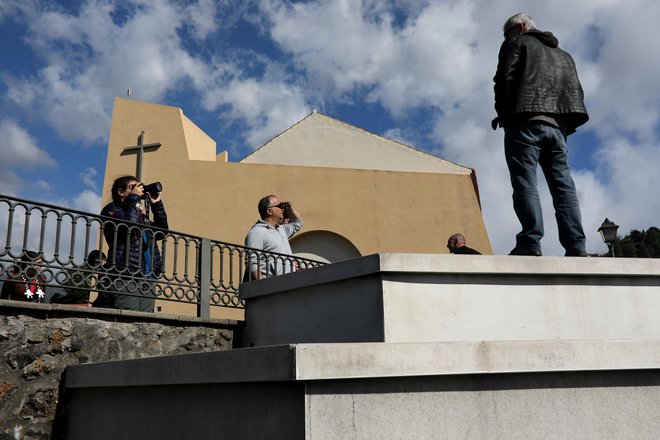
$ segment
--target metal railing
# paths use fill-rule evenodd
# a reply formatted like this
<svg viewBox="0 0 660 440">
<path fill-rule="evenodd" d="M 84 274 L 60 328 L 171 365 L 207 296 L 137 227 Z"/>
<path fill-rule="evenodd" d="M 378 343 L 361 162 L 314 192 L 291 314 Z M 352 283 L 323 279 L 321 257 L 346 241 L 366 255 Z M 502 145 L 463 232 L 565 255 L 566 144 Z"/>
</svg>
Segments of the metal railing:
<svg viewBox="0 0 660 440">
<path fill-rule="evenodd" d="M 139 224 L 119 222 L 111 218 L 32 201 L 0 195 L 0 280 L 4 282 L 2 294 L 5 298 L 46 302 L 87 302 L 91 291 L 106 299 L 131 298 L 148 301 L 161 300 L 196 305 L 198 317 L 209 317 L 213 307 L 243 308 L 244 304 L 238 294 L 240 284 L 251 280 L 253 271 L 245 269 L 251 265 L 260 278 L 323 265 L 323 262 L 248 248 L 243 246 Z M 111 257 L 105 262 L 94 261 L 98 255 Z M 122 256 L 118 250 L 122 246 L 126 249 Z M 108 249 L 107 240 L 114 244 Z"/>
</svg>

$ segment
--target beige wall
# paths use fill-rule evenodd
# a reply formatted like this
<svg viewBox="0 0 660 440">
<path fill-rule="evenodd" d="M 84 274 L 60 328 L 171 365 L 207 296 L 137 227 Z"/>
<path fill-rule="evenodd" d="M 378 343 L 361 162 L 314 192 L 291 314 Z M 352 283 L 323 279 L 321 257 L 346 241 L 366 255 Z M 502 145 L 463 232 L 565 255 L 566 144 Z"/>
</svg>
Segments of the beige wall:
<svg viewBox="0 0 660 440">
<path fill-rule="evenodd" d="M 160 150 L 144 154 L 142 181 L 146 183 L 161 181 L 164 187 L 163 196 L 171 230 L 242 245 L 246 233 L 258 217 L 256 206 L 261 197 L 271 193 L 294 202 L 305 221 L 304 231 L 331 231 L 349 240 L 362 255 L 381 252 L 412 253 L 447 253 L 446 240 L 454 232 L 464 232 L 470 246 L 488 255 L 492 251 L 471 177 L 467 174 L 422 173 L 259 164 L 204 160 L 189 160 L 188 153 L 196 148 L 187 144 L 183 129 L 185 117 L 178 108 L 118 98 L 115 103 L 104 184 L 103 203 L 109 202 L 112 181 L 122 175 L 135 173 L 136 155 L 120 155 L 124 147 L 135 145 L 137 136 L 145 130 L 145 143 L 161 142 Z M 209 138 L 196 133 L 195 141 L 209 147 Z M 210 158 L 209 154 L 197 151 L 194 158 Z"/>
<path fill-rule="evenodd" d="M 433 172 L 460 174 L 471 174 L 471 169 L 455 164 L 400 143 L 377 135 L 320 113 L 313 112 L 289 129 L 274 138 L 240 162 L 245 163 L 267 163 L 271 164 L 394 171 Z"/>
</svg>

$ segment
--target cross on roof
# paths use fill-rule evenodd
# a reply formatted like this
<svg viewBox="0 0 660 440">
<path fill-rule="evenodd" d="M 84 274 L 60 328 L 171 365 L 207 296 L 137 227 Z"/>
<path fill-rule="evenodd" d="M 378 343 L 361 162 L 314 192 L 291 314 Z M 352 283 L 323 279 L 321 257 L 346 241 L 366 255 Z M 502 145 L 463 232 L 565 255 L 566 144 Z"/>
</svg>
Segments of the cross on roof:
<svg viewBox="0 0 660 440">
<path fill-rule="evenodd" d="M 137 145 L 133 146 L 126 147 L 122 150 L 121 155 L 126 155 L 136 153 L 137 155 L 136 173 L 135 177 L 136 177 L 138 181 L 142 182 L 142 166 L 143 156 L 145 152 L 149 152 L 157 150 L 161 145 L 161 143 L 144 144 L 144 136 L 146 132 L 142 131 L 137 140 Z"/>
</svg>

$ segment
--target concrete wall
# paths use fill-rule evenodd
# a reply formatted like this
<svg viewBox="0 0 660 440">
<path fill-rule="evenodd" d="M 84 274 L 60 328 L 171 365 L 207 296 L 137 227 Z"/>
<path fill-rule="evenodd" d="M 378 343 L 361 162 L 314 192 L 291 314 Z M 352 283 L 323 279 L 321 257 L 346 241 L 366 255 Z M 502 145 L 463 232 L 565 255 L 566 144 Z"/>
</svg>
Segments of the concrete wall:
<svg viewBox="0 0 660 440">
<path fill-rule="evenodd" d="M 176 385 L 164 387 L 156 386 L 96 389 L 92 388 L 71 390 L 69 412 L 76 416 L 71 418 L 66 429 L 66 439 L 79 439 L 112 440 L 123 439 L 291 439 L 304 438 L 304 418 L 300 416 L 305 408 L 304 384 L 276 383 L 242 384 L 212 384 Z"/>
<path fill-rule="evenodd" d="M 660 420 L 657 416 L 660 392 L 658 340 L 650 341 L 593 341 L 444 343 L 424 344 L 301 344 L 157 358 L 71 367 L 67 372 L 66 387 L 70 403 L 67 438 L 149 438 L 170 439 L 187 438 L 388 439 L 412 438 L 455 439 L 656 439 L 660 434 Z"/>
<path fill-rule="evenodd" d="M 488 439 L 525 440 L 534 439 L 555 440 L 578 439 L 657 439 L 660 435 L 660 418 L 656 415 L 660 400 L 660 372 L 656 371 L 595 372 L 459 376 L 310 382 L 308 392 L 307 439 L 393 439 L 411 438 L 420 439 L 457 439 L 480 440 Z"/>
<path fill-rule="evenodd" d="M 212 438 L 371 439 L 384 440 L 405 438 L 436 439 L 660 439 L 660 325 L 657 320 L 660 262 L 622 259 L 404 255 L 375 255 L 242 285 L 241 295 L 245 298 L 247 316 L 246 341 L 254 341 L 256 347 L 222 351 L 68 367 L 64 386 L 71 411 L 62 419 L 68 438 Z M 266 345 L 275 340 L 285 341 L 280 345 Z M 301 343 L 311 339 L 324 343 Z M 387 340 L 401 337 L 405 342 Z"/>
<path fill-rule="evenodd" d="M 423 377 L 295 382 L 181 385 L 99 389 L 89 388 L 72 391 L 70 411 L 76 416 L 67 433 L 68 439 L 98 439 L 137 438 L 172 439 L 195 438 L 234 439 L 357 439 L 398 440 L 404 438 L 429 439 L 499 439 L 516 440 L 615 439 L 656 440 L 660 434 L 660 420 L 656 415 L 660 402 L 660 374 L 656 371 L 623 371 L 619 372 L 592 372 Z"/>
<path fill-rule="evenodd" d="M 430 342 L 453 341 L 660 338 L 660 320 L 656 317 L 660 306 L 660 262 L 656 260 L 594 258 L 469 256 L 406 254 L 378 254 L 243 285 L 240 294 L 246 302 L 246 327 L 242 346 L 254 346 L 306 342 Z"/>
<path fill-rule="evenodd" d="M 2 357 L 0 364 L 0 438 L 49 438 L 58 402 L 60 379 L 66 366 L 104 361 L 132 359 L 153 356 L 222 350 L 232 347 L 234 323 L 219 320 L 183 319 L 158 315 L 114 310 L 105 312 L 64 305 L 31 304 L 0 299 L 0 353 Z"/>
</svg>

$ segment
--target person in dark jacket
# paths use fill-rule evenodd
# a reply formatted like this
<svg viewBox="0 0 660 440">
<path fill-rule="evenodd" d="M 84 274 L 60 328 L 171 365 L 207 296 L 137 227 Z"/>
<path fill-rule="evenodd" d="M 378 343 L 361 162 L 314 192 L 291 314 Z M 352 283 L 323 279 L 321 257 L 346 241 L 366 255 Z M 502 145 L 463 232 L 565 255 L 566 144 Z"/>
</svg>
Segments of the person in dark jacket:
<svg viewBox="0 0 660 440">
<path fill-rule="evenodd" d="M 115 180 L 112 187 L 112 202 L 103 208 L 101 215 L 110 218 L 104 225 L 104 236 L 108 246 L 108 260 L 105 268 L 108 274 L 99 281 L 100 290 L 98 298 L 94 301 L 93 306 L 152 312 L 154 308 L 153 280 L 162 273 L 162 261 L 157 241 L 164 239 L 164 233 L 140 226 L 149 223 L 147 216 L 147 196 L 149 201 L 153 219 L 152 226 L 163 229 L 168 229 L 167 217 L 160 193 L 155 197 L 150 194 L 144 194 L 144 185 L 132 176 L 124 176 Z"/>
<path fill-rule="evenodd" d="M 481 253 L 474 249 L 467 246 L 465 237 L 460 233 L 455 233 L 448 238 L 447 247 L 450 253 L 458 255 L 481 255 Z"/>
<path fill-rule="evenodd" d="M 501 46 L 496 74 L 494 78 L 495 108 L 497 115 L 492 124 L 493 129 L 503 126 L 505 133 L 505 154 L 513 190 L 514 209 L 523 229 L 516 235 L 516 245 L 510 254 L 542 256 L 540 239 L 544 234 L 541 206 L 537 188 L 536 166 L 541 166 L 552 196 L 559 233 L 560 242 L 565 249 L 565 256 L 587 256 L 585 235 L 582 226 L 580 210 L 575 187 L 568 164 L 567 137 L 589 119 L 583 100 L 583 92 L 572 56 L 558 47 L 558 39 L 550 32 L 539 31 L 530 15 L 520 13 L 510 17 L 503 26 L 505 40 Z"/>
</svg>

